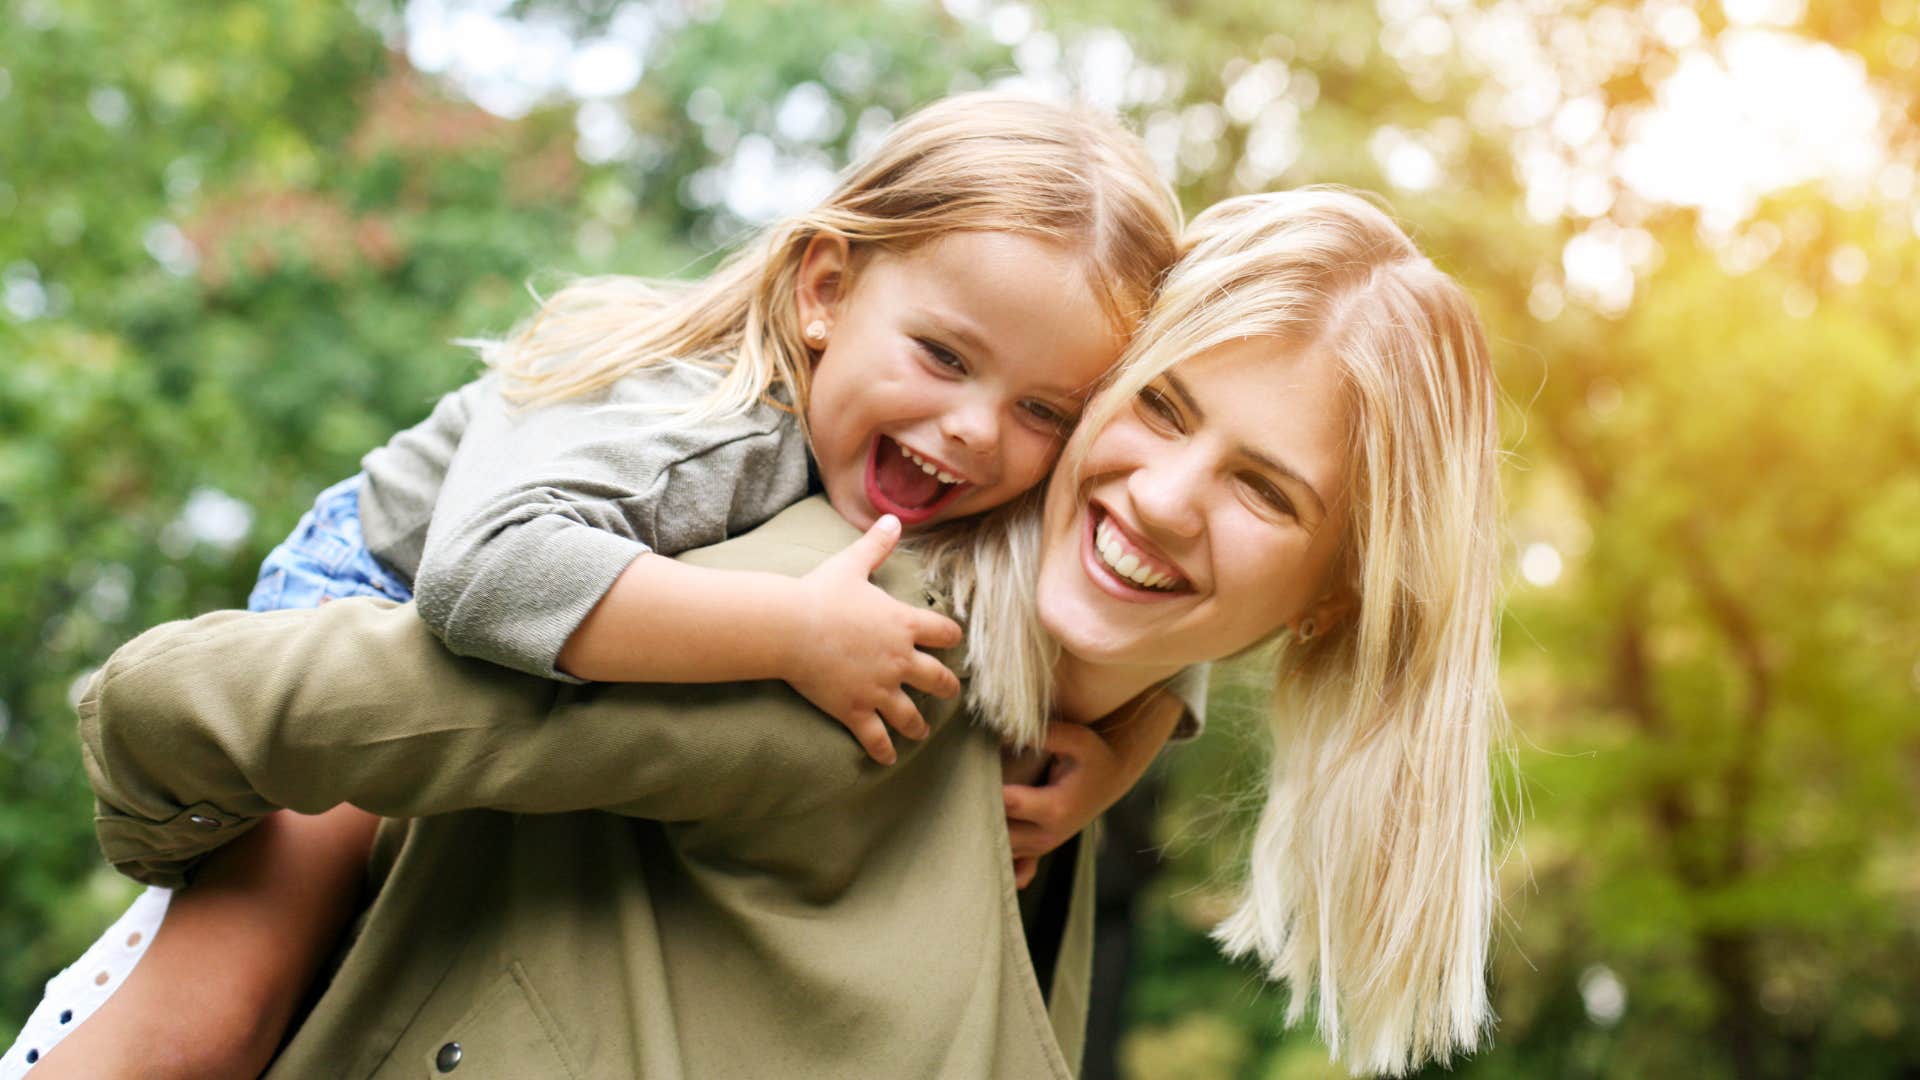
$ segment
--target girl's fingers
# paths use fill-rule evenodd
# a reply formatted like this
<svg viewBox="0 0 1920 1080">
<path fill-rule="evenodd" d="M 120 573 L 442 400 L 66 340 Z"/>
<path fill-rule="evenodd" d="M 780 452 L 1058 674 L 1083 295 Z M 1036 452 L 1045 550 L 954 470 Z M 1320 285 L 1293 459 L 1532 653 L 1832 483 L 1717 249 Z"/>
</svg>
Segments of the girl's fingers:
<svg viewBox="0 0 1920 1080">
<path fill-rule="evenodd" d="M 1009 840 L 1011 853 L 1017 857 L 1038 856 L 1046 854 L 1058 847 L 1064 838 L 1033 823 L 1015 823 L 1009 822 Z"/>
<path fill-rule="evenodd" d="M 917 741 L 925 738 L 929 729 L 917 708 L 903 690 L 896 689 L 880 710 L 880 714 L 892 728 L 903 736 Z"/>
<path fill-rule="evenodd" d="M 1005 814 L 1011 823 L 1017 822 L 1035 824 L 1046 815 L 1049 797 L 1043 788 L 1023 785 L 1003 785 L 1003 802 Z"/>
<path fill-rule="evenodd" d="M 1013 866 L 1016 888 L 1023 889 L 1031 883 L 1037 872 L 1037 856 L 1020 856 L 1015 858 Z"/>
<path fill-rule="evenodd" d="M 1087 756 L 1090 751 L 1104 748 L 1105 743 L 1101 736 L 1087 725 L 1057 720 L 1050 724 L 1043 744 L 1046 750 L 1057 756 L 1075 759 Z"/>
<path fill-rule="evenodd" d="M 942 649 L 957 646 L 963 640 L 964 634 L 962 627 L 952 619 L 934 612 L 913 608 L 910 618 L 915 644 L 920 647 Z"/>
<path fill-rule="evenodd" d="M 883 563 L 893 550 L 901 535 L 901 526 L 898 518 L 890 514 L 881 516 L 864 534 L 841 552 L 839 557 L 848 558 L 864 578 L 868 576 Z"/>
<path fill-rule="evenodd" d="M 880 765 L 891 765 L 898 759 L 885 723 L 879 713 L 871 712 L 848 722 L 847 727 L 869 756 Z"/>
<path fill-rule="evenodd" d="M 910 661 L 905 684 L 942 699 L 952 699 L 960 693 L 959 678 L 941 662 L 928 654 L 916 652 Z"/>
<path fill-rule="evenodd" d="M 1004 812 L 1009 821 L 1024 820 L 1027 793 L 1033 789 L 1025 785 L 1003 785 L 1003 802 Z"/>
</svg>

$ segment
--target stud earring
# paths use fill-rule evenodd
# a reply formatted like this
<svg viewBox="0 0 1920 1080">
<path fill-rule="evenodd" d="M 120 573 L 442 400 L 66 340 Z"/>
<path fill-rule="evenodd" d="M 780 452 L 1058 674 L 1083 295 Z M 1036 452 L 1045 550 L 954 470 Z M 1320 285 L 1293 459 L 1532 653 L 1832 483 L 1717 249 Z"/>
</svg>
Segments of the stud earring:
<svg viewBox="0 0 1920 1080">
<path fill-rule="evenodd" d="M 1313 617 L 1309 616 L 1301 621 L 1295 633 L 1297 640 L 1304 643 L 1311 640 L 1317 633 L 1317 625 Z"/>
<path fill-rule="evenodd" d="M 817 319 L 808 323 L 803 330 L 803 336 L 810 343 L 817 346 L 825 343 L 828 336 L 827 324 L 822 320 Z"/>
</svg>

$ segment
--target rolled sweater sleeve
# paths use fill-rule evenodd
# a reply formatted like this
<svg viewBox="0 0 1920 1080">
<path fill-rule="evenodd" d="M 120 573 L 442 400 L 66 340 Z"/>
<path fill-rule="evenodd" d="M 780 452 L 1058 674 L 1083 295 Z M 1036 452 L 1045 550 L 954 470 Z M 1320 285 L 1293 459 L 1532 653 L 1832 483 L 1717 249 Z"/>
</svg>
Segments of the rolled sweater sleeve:
<svg viewBox="0 0 1920 1080">
<path fill-rule="evenodd" d="M 350 598 L 314 609 L 261 613 L 221 612 L 152 629 L 115 653 L 89 684 L 78 706 L 83 762 L 97 799 L 96 829 L 103 851 L 117 869 L 145 883 L 179 886 L 195 862 L 277 808 L 313 813 L 348 802 L 384 817 L 412 817 L 485 808 L 526 814 L 600 810 L 664 820 L 766 817 L 803 810 L 876 773 L 857 744 L 783 684 L 772 681 L 715 685 L 563 684 L 449 654 L 407 606 Z M 799 506 L 829 538 L 817 546 L 747 537 L 725 546 L 722 564 L 802 574 L 853 536 L 822 501 Z M 875 580 L 903 601 L 922 602 L 918 566 L 900 557 L 882 568 Z"/>
<path fill-rule="evenodd" d="M 790 417 L 769 406 L 692 426 L 661 413 L 661 405 L 695 399 L 712 387 L 712 376 L 698 369 L 672 366 L 631 375 L 601 395 L 516 411 L 495 392 L 480 396 L 451 461 L 429 525 L 414 586 L 419 615 L 451 651 L 545 678 L 576 682 L 555 667 L 557 656 L 580 623 L 634 558 L 650 551 L 672 554 L 713 544 L 759 523 L 806 494 L 805 448 Z"/>
</svg>

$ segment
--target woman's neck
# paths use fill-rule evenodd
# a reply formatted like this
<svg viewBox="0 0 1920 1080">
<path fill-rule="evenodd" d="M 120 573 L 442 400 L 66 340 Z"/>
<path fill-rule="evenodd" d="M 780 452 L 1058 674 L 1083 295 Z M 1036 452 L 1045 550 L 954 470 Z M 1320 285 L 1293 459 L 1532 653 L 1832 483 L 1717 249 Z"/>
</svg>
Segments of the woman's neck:
<svg viewBox="0 0 1920 1080">
<path fill-rule="evenodd" d="M 1146 667 L 1101 665 L 1061 652 L 1056 664 L 1054 688 L 1055 706 L 1060 718 L 1074 723 L 1091 724 L 1111 714 L 1152 685 L 1177 673 L 1178 667 Z"/>
</svg>

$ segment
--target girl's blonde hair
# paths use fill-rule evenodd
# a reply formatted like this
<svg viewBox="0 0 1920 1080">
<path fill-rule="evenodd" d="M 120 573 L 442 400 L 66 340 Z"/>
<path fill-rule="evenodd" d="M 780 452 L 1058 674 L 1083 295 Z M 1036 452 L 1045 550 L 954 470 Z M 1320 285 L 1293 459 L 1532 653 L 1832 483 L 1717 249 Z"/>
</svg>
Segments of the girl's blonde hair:
<svg viewBox="0 0 1920 1080">
<path fill-rule="evenodd" d="M 504 341 L 476 341 L 484 360 L 504 377 L 506 395 L 518 405 L 534 406 L 599 391 L 635 369 L 670 362 L 700 362 L 724 370 L 712 395 L 683 416 L 689 422 L 744 411 L 780 388 L 804 416 L 812 356 L 800 328 L 794 291 L 808 242 L 823 234 L 845 238 L 859 254 L 874 250 L 902 253 L 956 231 L 1016 231 L 1082 254 L 1089 282 L 1117 331 L 1126 336 L 1144 314 L 1160 276 L 1177 255 L 1181 212 L 1139 140 L 1110 116 L 1093 110 L 985 92 L 959 95 L 929 105 L 896 124 L 866 158 L 851 165 L 821 205 L 768 227 L 705 278 L 691 283 L 615 275 L 577 281 L 548 299 L 537 316 Z"/>
<path fill-rule="evenodd" d="M 1484 972 L 1497 902 L 1492 849 L 1494 756 L 1505 744 L 1505 720 L 1496 685 L 1498 534 L 1496 387 L 1483 332 L 1466 293 L 1428 261 L 1385 212 L 1353 193 L 1324 188 L 1232 198 L 1199 215 L 1150 315 L 1061 459 L 1066 483 L 1097 433 L 1145 387 L 1184 359 L 1246 337 L 1271 337 L 1281 350 L 1329 349 L 1341 369 L 1349 412 L 1349 503 L 1341 551 L 1331 574 L 1358 599 L 1355 613 L 1307 640 L 1289 639 L 1277 651 L 1272 770 L 1242 898 L 1214 936 L 1232 955 L 1255 955 L 1290 988 L 1289 1023 L 1313 1011 L 1320 1036 L 1357 1071 L 1395 1074 L 1475 1048 L 1491 1018 Z M 1026 500 L 1008 531 L 977 530 L 962 550 L 936 548 L 933 563 L 968 611 L 973 703 L 1014 741 L 1032 743 L 1044 729 L 1053 655 L 1033 614 L 1033 580 L 1039 542 L 1038 500 Z"/>
</svg>

